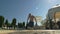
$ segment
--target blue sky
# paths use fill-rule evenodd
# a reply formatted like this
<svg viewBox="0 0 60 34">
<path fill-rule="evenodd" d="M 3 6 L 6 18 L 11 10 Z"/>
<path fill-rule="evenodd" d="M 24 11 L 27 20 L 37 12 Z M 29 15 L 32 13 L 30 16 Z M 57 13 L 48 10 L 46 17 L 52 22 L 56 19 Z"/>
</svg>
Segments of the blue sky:
<svg viewBox="0 0 60 34">
<path fill-rule="evenodd" d="M 15 18 L 17 19 L 17 22 L 21 22 L 25 21 L 26 22 L 27 21 L 27 17 L 29 13 L 31 13 L 35 16 L 42 16 L 42 17 L 44 20 L 48 11 L 48 9 L 49 9 L 55 5 L 58 4 L 60 4 L 60 0 L 0 0 L 0 15 L 4 16 L 6 20 L 7 19 L 8 19 L 10 23 L 14 17 Z"/>
</svg>

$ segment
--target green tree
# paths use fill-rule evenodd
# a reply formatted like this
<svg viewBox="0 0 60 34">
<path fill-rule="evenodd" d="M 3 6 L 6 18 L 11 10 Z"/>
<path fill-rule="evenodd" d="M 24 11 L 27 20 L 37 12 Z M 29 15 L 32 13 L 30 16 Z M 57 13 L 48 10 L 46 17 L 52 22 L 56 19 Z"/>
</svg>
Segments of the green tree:
<svg viewBox="0 0 60 34">
<path fill-rule="evenodd" d="M 23 26 L 23 24 L 22 23 L 18 23 L 18 28 L 22 28 Z"/>
<path fill-rule="evenodd" d="M 8 20 L 7 21 L 6 19 L 5 24 L 8 29 L 9 22 L 8 24 Z"/>
<path fill-rule="evenodd" d="M 1 28 L 4 23 L 4 17 L 2 16 L 0 16 L 0 26 Z"/>
<path fill-rule="evenodd" d="M 25 27 L 25 22 L 23 22 L 23 27 Z"/>
<path fill-rule="evenodd" d="M 16 24 L 16 19 L 15 17 L 12 21 L 12 25 L 14 28 L 15 30 Z"/>
<path fill-rule="evenodd" d="M 12 27 L 11 23 L 8 23 L 8 28 L 10 29 Z"/>
</svg>

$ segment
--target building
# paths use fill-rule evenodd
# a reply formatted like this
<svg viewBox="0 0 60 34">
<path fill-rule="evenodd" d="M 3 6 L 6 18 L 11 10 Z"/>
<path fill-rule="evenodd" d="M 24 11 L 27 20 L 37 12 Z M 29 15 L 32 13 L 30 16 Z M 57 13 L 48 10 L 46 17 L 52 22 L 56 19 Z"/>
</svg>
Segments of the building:
<svg viewBox="0 0 60 34">
<path fill-rule="evenodd" d="M 46 18 L 47 20 L 52 19 L 52 21 L 56 21 L 56 23 L 59 19 L 60 21 L 60 5 L 56 4 L 58 5 L 54 6 L 48 10 L 48 12 Z"/>
</svg>

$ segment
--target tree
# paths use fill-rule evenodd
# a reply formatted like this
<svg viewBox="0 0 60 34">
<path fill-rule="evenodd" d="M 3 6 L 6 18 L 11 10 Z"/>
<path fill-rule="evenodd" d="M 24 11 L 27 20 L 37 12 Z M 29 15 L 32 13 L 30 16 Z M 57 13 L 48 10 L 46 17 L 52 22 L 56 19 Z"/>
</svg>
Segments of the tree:
<svg viewBox="0 0 60 34">
<path fill-rule="evenodd" d="M 4 23 L 4 17 L 2 16 L 0 16 L 0 26 L 1 28 Z"/>
<path fill-rule="evenodd" d="M 8 24 L 8 20 L 7 21 L 6 19 L 5 24 L 8 29 L 9 22 Z"/>
<path fill-rule="evenodd" d="M 14 28 L 15 30 L 16 23 L 16 19 L 15 17 L 12 21 L 12 25 Z"/>
<path fill-rule="evenodd" d="M 6 26 L 10 29 L 12 26 L 12 24 L 8 22 L 8 26 Z"/>
<path fill-rule="evenodd" d="M 23 24 L 22 23 L 18 23 L 18 28 L 22 28 L 23 26 Z"/>
<path fill-rule="evenodd" d="M 25 27 L 25 22 L 23 22 L 23 27 Z"/>
</svg>

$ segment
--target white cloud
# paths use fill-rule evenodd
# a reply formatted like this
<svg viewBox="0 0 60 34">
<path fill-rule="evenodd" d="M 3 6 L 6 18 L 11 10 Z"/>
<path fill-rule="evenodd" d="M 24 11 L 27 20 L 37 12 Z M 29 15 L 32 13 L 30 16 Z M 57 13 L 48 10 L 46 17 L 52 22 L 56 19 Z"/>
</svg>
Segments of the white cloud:
<svg viewBox="0 0 60 34">
<path fill-rule="evenodd" d="M 35 8 L 38 9 L 38 7 Z"/>
<path fill-rule="evenodd" d="M 50 3 L 54 3 L 58 1 L 56 0 L 47 0 L 49 4 Z"/>
</svg>

